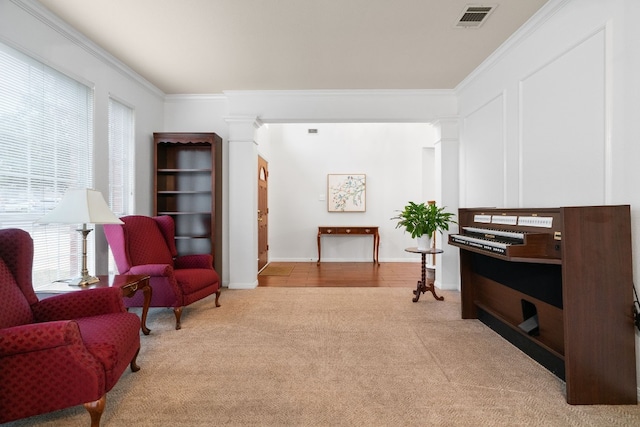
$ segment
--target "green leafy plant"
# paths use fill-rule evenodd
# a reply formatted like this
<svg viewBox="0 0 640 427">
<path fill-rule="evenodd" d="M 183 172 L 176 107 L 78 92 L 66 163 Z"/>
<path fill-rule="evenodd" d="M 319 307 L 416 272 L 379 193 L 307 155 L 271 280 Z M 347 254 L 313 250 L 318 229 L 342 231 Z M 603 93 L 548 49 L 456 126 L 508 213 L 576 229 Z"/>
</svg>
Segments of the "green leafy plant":
<svg viewBox="0 0 640 427">
<path fill-rule="evenodd" d="M 442 232 L 449 229 L 449 223 L 456 223 L 453 219 L 454 213 L 445 212 L 446 207 L 439 208 L 436 204 L 416 203 L 410 201 L 396 216 L 390 219 L 398 221 L 396 228 L 404 227 L 406 231 L 410 233 L 412 238 L 416 238 L 425 234 L 431 237 L 435 231 Z"/>
</svg>

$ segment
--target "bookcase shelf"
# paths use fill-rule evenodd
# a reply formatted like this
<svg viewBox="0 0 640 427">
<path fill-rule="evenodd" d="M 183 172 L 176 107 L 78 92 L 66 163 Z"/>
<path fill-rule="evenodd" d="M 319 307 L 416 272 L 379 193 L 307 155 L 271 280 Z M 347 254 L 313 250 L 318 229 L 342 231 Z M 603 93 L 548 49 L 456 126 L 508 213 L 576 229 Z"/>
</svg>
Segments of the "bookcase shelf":
<svg viewBox="0 0 640 427">
<path fill-rule="evenodd" d="M 222 222 L 221 212 L 222 152 L 222 139 L 214 133 L 154 133 L 155 172 L 154 177 L 154 215 L 168 215 L 173 217 L 176 225 L 176 245 L 180 255 L 203 253 L 211 253 L 214 259 L 214 266 L 219 273 L 221 268 Z"/>
</svg>

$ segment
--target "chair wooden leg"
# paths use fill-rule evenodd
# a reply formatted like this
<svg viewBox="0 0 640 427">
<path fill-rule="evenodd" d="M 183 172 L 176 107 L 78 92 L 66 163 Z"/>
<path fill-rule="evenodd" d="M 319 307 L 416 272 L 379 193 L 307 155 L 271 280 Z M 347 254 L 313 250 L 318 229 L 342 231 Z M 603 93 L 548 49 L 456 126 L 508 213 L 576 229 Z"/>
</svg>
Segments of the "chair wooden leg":
<svg viewBox="0 0 640 427">
<path fill-rule="evenodd" d="M 221 292 L 219 289 L 216 293 L 215 304 L 216 307 L 220 307 L 219 300 L 220 294 L 221 296 Z"/>
<path fill-rule="evenodd" d="M 106 394 L 99 399 L 95 401 L 85 403 L 84 406 L 89 413 L 91 418 L 91 427 L 99 427 L 101 417 L 104 411 L 106 404 Z"/>
<path fill-rule="evenodd" d="M 140 370 L 140 367 L 141 366 L 137 365 L 137 357 L 139 353 L 140 349 L 141 348 L 139 348 L 133 358 L 130 363 L 130 368 L 132 372 L 136 372 Z"/>
<path fill-rule="evenodd" d="M 174 309 L 173 309 L 176 319 L 176 328 L 174 329 L 178 330 L 181 329 L 181 316 L 183 308 L 184 307 L 174 307 Z"/>
</svg>

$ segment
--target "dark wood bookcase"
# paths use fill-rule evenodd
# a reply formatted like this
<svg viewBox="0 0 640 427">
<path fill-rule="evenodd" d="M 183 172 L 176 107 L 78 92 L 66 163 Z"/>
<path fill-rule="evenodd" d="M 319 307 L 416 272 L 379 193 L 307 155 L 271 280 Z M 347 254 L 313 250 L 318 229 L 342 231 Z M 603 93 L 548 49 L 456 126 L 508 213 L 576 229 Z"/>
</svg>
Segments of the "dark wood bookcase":
<svg viewBox="0 0 640 427">
<path fill-rule="evenodd" d="M 553 218 L 553 228 L 546 230 L 523 227 L 521 231 L 538 233 L 537 238 L 548 232 L 546 247 L 543 238 L 534 240 L 532 247 L 512 248 L 516 256 L 494 254 L 477 247 L 464 246 L 448 241 L 460 248 L 461 294 L 462 318 L 479 319 L 566 382 L 566 399 L 569 404 L 637 404 L 635 342 L 633 304 L 630 206 L 586 206 L 543 209 L 459 209 L 460 230 L 466 226 L 481 227 L 473 218 L 509 216 L 533 218 L 540 217 Z M 526 320 L 535 316 L 535 333 L 523 329 Z"/>
<path fill-rule="evenodd" d="M 176 246 L 180 255 L 211 253 L 214 259 L 214 266 L 219 274 L 221 269 L 222 215 L 221 203 L 222 197 L 222 140 L 216 133 L 154 133 L 154 158 L 155 168 L 154 191 L 154 215 L 169 215 L 173 217 L 176 225 Z"/>
</svg>

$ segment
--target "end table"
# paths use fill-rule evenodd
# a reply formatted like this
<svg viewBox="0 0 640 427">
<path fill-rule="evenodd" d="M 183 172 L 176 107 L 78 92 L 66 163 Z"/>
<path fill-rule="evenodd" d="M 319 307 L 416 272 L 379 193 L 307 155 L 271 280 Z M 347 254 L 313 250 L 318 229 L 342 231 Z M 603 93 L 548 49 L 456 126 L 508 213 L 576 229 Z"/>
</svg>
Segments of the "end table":
<svg viewBox="0 0 640 427">
<path fill-rule="evenodd" d="M 443 253 L 443 249 L 432 248 L 424 250 L 415 247 L 405 248 L 406 252 L 421 254 L 421 279 L 417 283 L 416 290 L 413 291 L 414 297 L 411 301 L 416 302 L 420 299 L 420 294 L 429 291 L 432 293 L 434 298 L 439 301 L 444 300 L 444 297 L 436 295 L 434 280 L 429 280 L 427 284 L 426 269 L 426 255 L 438 254 Z"/>
<path fill-rule="evenodd" d="M 146 275 L 103 275 L 98 276 L 99 282 L 84 286 L 71 285 L 64 281 L 54 282 L 35 289 L 36 294 L 44 298 L 58 294 L 105 287 L 120 287 L 123 297 L 133 297 L 138 290 L 142 290 L 144 294 L 144 300 L 141 318 L 141 330 L 146 335 L 150 334 L 150 329 L 146 325 L 146 319 L 152 295 L 152 289 L 150 285 L 150 276 Z"/>
</svg>

